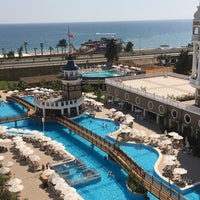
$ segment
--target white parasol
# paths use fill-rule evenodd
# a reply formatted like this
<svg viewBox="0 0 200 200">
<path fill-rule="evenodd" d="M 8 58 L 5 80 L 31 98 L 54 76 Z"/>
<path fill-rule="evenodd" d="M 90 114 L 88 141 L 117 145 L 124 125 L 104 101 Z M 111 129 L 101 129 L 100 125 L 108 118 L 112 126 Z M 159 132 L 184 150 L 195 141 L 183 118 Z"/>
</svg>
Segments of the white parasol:
<svg viewBox="0 0 200 200">
<path fill-rule="evenodd" d="M 116 110 L 115 108 L 112 108 L 108 110 L 113 113 L 117 111 Z"/>
<path fill-rule="evenodd" d="M 10 167 L 14 165 L 14 163 L 10 161 L 5 161 L 7 162 L 3 163 L 3 166 L 6 167 Z"/>
<path fill-rule="evenodd" d="M 183 138 L 183 137 L 179 135 L 175 135 L 173 138 L 176 140 L 182 140 Z"/>
<path fill-rule="evenodd" d="M 21 185 L 15 184 L 17 185 L 13 185 L 9 187 L 8 188 L 9 191 L 14 193 L 21 192 L 19 191 L 23 190 L 24 186 L 22 185 Z"/>
<path fill-rule="evenodd" d="M 173 172 L 173 174 L 178 174 L 182 175 L 187 173 L 187 170 L 183 168 L 175 168 Z"/>
<path fill-rule="evenodd" d="M 123 117 L 124 116 L 123 112 L 119 111 L 117 111 L 116 113 L 115 111 L 115 116 L 119 117 Z"/>
<path fill-rule="evenodd" d="M 0 174 L 8 174 L 10 172 L 10 168 L 5 167 L 1 167 L 0 170 Z"/>
<path fill-rule="evenodd" d="M 171 161 L 171 160 L 175 161 L 176 160 L 176 156 L 172 155 L 166 155 L 164 158 L 164 162 Z"/>
<path fill-rule="evenodd" d="M 50 176 L 56 173 L 55 172 L 55 171 L 51 169 L 47 168 L 49 169 L 44 170 L 43 173 L 45 176 Z M 53 179 L 53 176 L 52 177 Z"/>
<path fill-rule="evenodd" d="M 65 180 L 59 176 L 52 178 L 51 181 L 52 184 L 58 184 L 59 182 L 59 184 L 63 183 L 64 185 L 65 181 Z"/>
<path fill-rule="evenodd" d="M 22 180 L 18 178 L 12 178 L 14 179 L 10 179 L 7 183 L 7 185 L 18 185 L 22 183 Z"/>
<path fill-rule="evenodd" d="M 167 159 L 163 161 L 164 164 L 170 166 L 172 166 L 176 164 L 177 163 L 173 160 L 167 160 Z"/>
<path fill-rule="evenodd" d="M 173 137 L 179 135 L 179 134 L 175 132 L 171 132 L 169 133 L 168 134 L 168 135 Z"/>
<path fill-rule="evenodd" d="M 169 139 L 165 139 L 167 140 L 163 140 L 161 143 L 161 145 L 168 145 L 172 144 L 172 141 Z"/>
<path fill-rule="evenodd" d="M 3 161 L 5 157 L 0 155 L 0 161 Z"/>
<path fill-rule="evenodd" d="M 7 138 L 3 139 L 0 139 L 1 144 L 2 143 L 5 143 L 12 142 L 12 140 Z"/>
<path fill-rule="evenodd" d="M 32 154 L 32 155 L 29 156 L 29 159 L 33 162 L 39 161 L 41 158 L 37 155 Z"/>
</svg>

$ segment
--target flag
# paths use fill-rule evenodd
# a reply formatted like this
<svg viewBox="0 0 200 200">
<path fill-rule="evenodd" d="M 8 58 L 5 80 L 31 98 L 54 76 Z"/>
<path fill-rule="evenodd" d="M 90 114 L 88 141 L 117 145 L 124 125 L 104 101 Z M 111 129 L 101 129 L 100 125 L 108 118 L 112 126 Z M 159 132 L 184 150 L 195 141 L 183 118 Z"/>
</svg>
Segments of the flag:
<svg viewBox="0 0 200 200">
<path fill-rule="evenodd" d="M 68 38 L 72 38 L 73 40 L 74 36 L 74 35 L 69 33 L 68 34 Z"/>
</svg>

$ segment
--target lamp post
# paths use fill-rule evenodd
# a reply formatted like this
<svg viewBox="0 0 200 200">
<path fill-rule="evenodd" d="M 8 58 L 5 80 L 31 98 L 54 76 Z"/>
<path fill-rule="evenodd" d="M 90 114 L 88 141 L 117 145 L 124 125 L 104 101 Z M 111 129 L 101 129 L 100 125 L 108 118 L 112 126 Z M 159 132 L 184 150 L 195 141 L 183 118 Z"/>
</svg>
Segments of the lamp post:
<svg viewBox="0 0 200 200">
<path fill-rule="evenodd" d="M 45 119 L 46 118 L 42 117 L 43 129 L 43 133 L 45 130 L 45 125 L 44 127 Z"/>
</svg>

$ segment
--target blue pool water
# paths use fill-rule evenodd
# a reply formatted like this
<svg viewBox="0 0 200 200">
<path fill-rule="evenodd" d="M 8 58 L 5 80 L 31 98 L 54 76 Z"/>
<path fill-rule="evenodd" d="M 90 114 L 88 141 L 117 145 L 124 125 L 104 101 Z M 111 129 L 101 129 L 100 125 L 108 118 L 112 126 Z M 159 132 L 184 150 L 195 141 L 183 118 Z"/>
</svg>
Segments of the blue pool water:
<svg viewBox="0 0 200 200">
<path fill-rule="evenodd" d="M 99 134 L 100 136 L 104 137 L 109 133 L 114 132 L 119 129 L 120 124 L 116 122 L 109 120 L 105 119 L 95 118 L 89 115 L 83 115 L 83 116 L 74 120 L 74 121 L 87 128 L 94 132 Z"/>
<path fill-rule="evenodd" d="M 94 169 L 90 168 L 87 167 L 86 164 L 79 160 L 74 160 L 76 161 L 70 161 L 63 163 L 56 164 L 52 166 L 53 169 L 72 186 L 85 186 L 85 184 L 92 184 L 97 181 L 101 181 L 101 177 Z"/>
<path fill-rule="evenodd" d="M 4 102 L 0 104 L 0 118 L 9 117 L 15 115 L 26 113 L 26 109 L 25 109 L 21 106 L 20 105 L 13 102 L 9 103 L 8 102 Z"/>
<path fill-rule="evenodd" d="M 119 73 L 112 71 L 104 71 L 100 72 L 93 72 L 83 73 L 82 76 L 84 78 L 107 78 L 112 77 L 123 76 L 127 74 L 123 72 L 124 73 Z"/>
<path fill-rule="evenodd" d="M 45 122 L 45 135 L 51 137 L 59 142 L 62 142 L 67 150 L 79 159 L 86 163 L 87 167 L 95 169 L 101 176 L 101 181 L 86 185 L 76 186 L 78 193 L 86 200 L 105 200 L 109 199 L 120 200 L 138 200 L 143 198 L 134 195 L 129 192 L 125 185 L 126 178 L 127 174 L 116 164 L 110 160 L 106 160 L 103 158 L 107 155 L 105 153 L 96 147 L 92 147 L 90 143 L 57 123 L 49 123 Z M 155 175 L 153 168 L 158 156 L 155 150 L 150 147 L 145 146 L 140 144 L 134 145 L 122 145 L 121 148 L 131 157 L 143 168 L 150 173 Z M 82 125 L 101 135 L 103 137 L 109 132 L 111 132 L 117 128 L 118 124 L 110 122 L 114 124 L 109 124 L 109 120 L 98 119 L 87 115 L 75 120 Z M 30 120 L 23 121 L 18 121 L 18 128 L 42 131 L 42 122 Z M 200 187 L 196 187 L 190 190 L 184 195 L 189 199 L 200 199 Z M 6 105 L 7 109 L 4 115 L 10 114 L 12 109 L 14 109 L 14 113 L 18 111 L 21 112 L 25 112 L 20 106 L 10 103 L 12 104 Z M 11 128 L 15 126 L 14 122 L 12 123 L 3 124 Z M 113 171 L 114 177 L 109 176 L 108 173 L 109 170 Z M 157 199 L 150 194 L 148 194 L 151 200 Z M 107 128 L 102 128 L 102 123 L 107 124 Z M 0 106 L 0 113 L 5 109 L 3 106 Z M 95 130 L 95 123 L 97 128 Z"/>
<path fill-rule="evenodd" d="M 22 97 L 22 98 L 31 103 L 34 104 L 34 96 L 30 95 L 31 96 L 26 96 Z"/>
</svg>

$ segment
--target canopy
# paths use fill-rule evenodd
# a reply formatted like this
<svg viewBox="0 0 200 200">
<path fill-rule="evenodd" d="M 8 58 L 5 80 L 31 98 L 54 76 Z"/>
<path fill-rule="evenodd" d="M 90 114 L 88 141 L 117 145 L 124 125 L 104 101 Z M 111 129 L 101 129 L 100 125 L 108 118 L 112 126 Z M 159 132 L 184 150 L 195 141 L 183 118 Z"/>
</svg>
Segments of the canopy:
<svg viewBox="0 0 200 200">
<path fill-rule="evenodd" d="M 22 191 L 24 187 L 22 186 L 24 185 L 13 185 L 9 187 L 8 186 L 8 190 L 11 192 L 16 193 L 21 191 L 21 189 Z"/>
<path fill-rule="evenodd" d="M 182 175 L 187 173 L 187 170 L 183 168 L 175 168 L 173 172 L 173 174 L 178 174 Z"/>
</svg>

